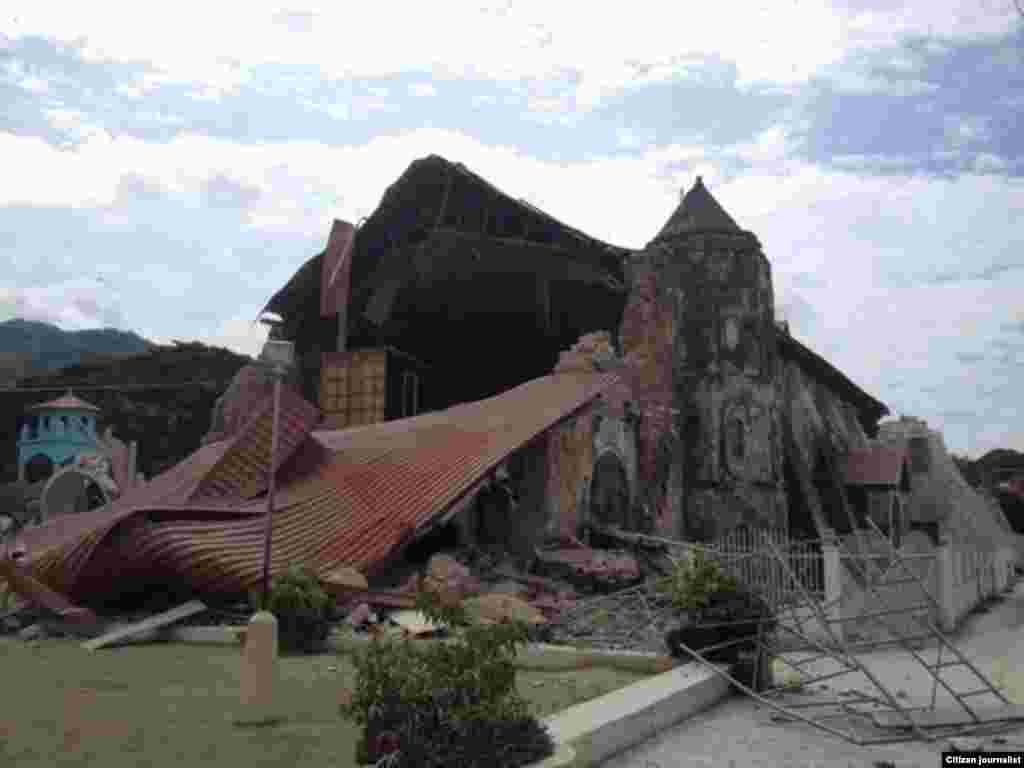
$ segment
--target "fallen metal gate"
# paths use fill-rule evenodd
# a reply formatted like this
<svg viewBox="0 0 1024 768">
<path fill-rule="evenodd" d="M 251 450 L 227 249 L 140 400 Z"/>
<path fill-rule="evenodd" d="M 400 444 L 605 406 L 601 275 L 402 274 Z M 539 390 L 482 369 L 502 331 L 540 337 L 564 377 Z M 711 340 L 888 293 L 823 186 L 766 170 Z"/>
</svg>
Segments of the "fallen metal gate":
<svg viewBox="0 0 1024 768">
<path fill-rule="evenodd" d="M 756 664 L 774 657 L 801 675 L 801 688 L 846 675 L 861 674 L 869 682 L 872 692 L 854 691 L 814 696 L 797 696 L 785 683 L 757 693 L 735 677 L 726 667 L 708 659 L 716 651 L 742 643 L 750 643 L 750 638 L 734 639 L 696 650 L 680 645 L 682 651 L 776 713 L 774 722 L 802 722 L 858 745 L 880 744 L 922 740 L 932 742 L 958 736 L 1018 728 L 1024 719 L 1024 707 L 1015 706 L 939 628 L 930 617 L 938 607 L 926 584 L 871 520 L 867 521 L 877 535 L 888 543 L 889 572 L 900 568 L 904 583 L 917 585 L 926 599 L 921 604 L 892 608 L 865 569 L 863 583 L 874 600 L 873 608 L 852 616 L 834 618 L 835 601 L 827 602 L 811 592 L 796 573 L 782 543 L 765 536 L 758 550 L 745 553 L 741 558 L 758 558 L 785 575 L 787 584 L 772 591 L 786 598 L 772 601 L 777 611 L 775 631 L 767 631 L 765 619 L 758 625 Z M 931 703 L 915 707 L 907 704 L 857 656 L 858 652 L 896 643 L 932 678 Z M 743 583 L 743 568 L 736 568 L 737 557 L 700 544 L 629 534 L 631 539 L 644 539 L 673 549 L 702 550 L 707 558 L 721 561 L 723 568 Z M 886 628 L 893 639 L 853 642 L 832 628 L 837 624 L 869 620 Z M 966 669 L 973 684 L 966 689 L 943 677 L 948 670 Z M 809 675 L 809 665 L 825 659 L 840 668 Z M 936 707 L 940 687 L 956 705 L 950 712 Z M 822 629 L 827 639 L 817 640 L 806 630 L 809 617 Z M 914 634 L 905 630 L 905 622 L 895 622 L 900 616 L 912 618 L 921 631 Z M 981 696 L 995 697 L 999 705 L 985 709 L 974 703 Z M 705 623 L 698 626 L 708 629 L 742 623 L 750 626 L 751 618 L 736 622 Z M 797 646 L 780 644 L 779 630 L 798 640 Z M 828 721 L 838 718 L 847 720 L 845 728 Z M 761 592 L 764 585 L 746 584 L 749 589 Z M 803 653 L 814 654 L 809 658 L 793 658 Z M 924 657 L 934 650 L 934 662 Z"/>
</svg>

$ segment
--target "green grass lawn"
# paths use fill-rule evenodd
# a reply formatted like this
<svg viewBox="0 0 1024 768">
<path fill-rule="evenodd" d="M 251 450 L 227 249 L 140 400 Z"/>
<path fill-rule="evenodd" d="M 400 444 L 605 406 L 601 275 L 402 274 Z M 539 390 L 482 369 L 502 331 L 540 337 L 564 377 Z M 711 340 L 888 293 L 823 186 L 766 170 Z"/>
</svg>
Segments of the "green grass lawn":
<svg viewBox="0 0 1024 768">
<path fill-rule="evenodd" d="M 240 650 L 236 648 L 174 644 L 137 645 L 87 652 L 70 640 L 48 640 L 30 644 L 10 638 L 0 638 L 0 766 L 40 767 L 97 765 L 106 768 L 221 766 L 305 766 L 325 768 L 353 766 L 357 727 L 339 717 L 337 704 L 340 691 L 354 683 L 354 671 L 346 656 L 333 654 L 281 658 L 278 700 L 284 721 L 276 726 L 240 728 L 231 723 L 239 701 Z M 641 675 L 610 669 L 598 668 L 571 672 L 519 672 L 517 683 L 521 694 L 540 718 L 641 679 Z"/>
</svg>

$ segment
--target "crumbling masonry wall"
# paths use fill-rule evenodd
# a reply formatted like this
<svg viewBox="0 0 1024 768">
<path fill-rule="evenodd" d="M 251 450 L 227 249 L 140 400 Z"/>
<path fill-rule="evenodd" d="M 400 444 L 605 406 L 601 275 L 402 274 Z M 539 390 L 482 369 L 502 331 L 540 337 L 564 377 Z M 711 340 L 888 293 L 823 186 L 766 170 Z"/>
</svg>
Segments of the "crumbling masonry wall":
<svg viewBox="0 0 1024 768">
<path fill-rule="evenodd" d="M 637 433 L 637 482 L 636 503 L 652 532 L 666 537 L 678 534 L 678 526 L 673 511 L 679 509 L 683 484 L 678 412 L 673 384 L 674 346 L 677 317 L 671 295 L 664 289 L 653 266 L 638 258 L 630 266 L 631 289 L 624 312 L 619 334 L 620 346 L 624 362 L 621 373 L 628 386 L 628 394 L 617 392 L 616 404 L 623 408 L 623 400 L 631 399 L 635 404 L 638 418 Z"/>
<path fill-rule="evenodd" d="M 608 332 L 601 331 L 583 335 L 571 349 L 562 353 L 554 372 L 609 370 L 620 374 L 620 380 L 567 421 L 547 433 L 547 536 L 579 536 L 583 525 L 592 520 L 594 502 L 614 502 L 621 523 L 632 529 L 642 523 L 642 515 L 637 513 L 637 489 L 640 484 L 637 427 L 638 418 L 630 399 L 634 395 L 624 375 L 626 368 L 616 355 Z"/>
<path fill-rule="evenodd" d="M 656 238 L 630 265 L 631 290 L 619 334 L 630 381 L 641 417 L 639 474 L 642 502 L 654 509 L 654 527 L 660 534 L 704 539 L 715 538 L 741 523 L 786 526 L 786 497 L 783 489 L 781 424 L 775 375 L 774 312 L 770 268 L 753 234 L 740 232 L 673 235 Z"/>
</svg>

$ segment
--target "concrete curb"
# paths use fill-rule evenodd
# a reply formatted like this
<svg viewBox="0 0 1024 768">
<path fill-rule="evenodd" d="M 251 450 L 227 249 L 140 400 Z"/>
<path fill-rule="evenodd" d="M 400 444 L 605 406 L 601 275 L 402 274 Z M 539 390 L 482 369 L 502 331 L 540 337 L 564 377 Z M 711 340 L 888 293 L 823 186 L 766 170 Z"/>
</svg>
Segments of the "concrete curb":
<svg viewBox="0 0 1024 768">
<path fill-rule="evenodd" d="M 681 663 L 668 656 L 638 652 L 588 650 L 543 644 L 530 644 L 517 655 L 517 667 L 525 669 L 564 670 L 579 669 L 591 666 L 609 666 L 652 676 L 594 699 L 575 705 L 543 720 L 557 746 L 554 754 L 529 768 L 589 768 L 712 706 L 731 695 L 731 686 L 725 678 L 696 663 Z M 164 639 L 191 644 L 242 645 L 246 627 L 200 626 L 169 628 L 160 634 Z M 370 637 L 336 634 L 329 637 L 329 646 L 337 652 L 349 653 L 368 644 Z M 448 642 L 443 639 L 420 639 L 415 643 Z"/>
<path fill-rule="evenodd" d="M 578 649 L 573 647 L 531 643 L 517 653 L 516 664 L 517 668 L 557 671 L 564 671 L 595 666 L 604 666 L 644 674 L 660 674 L 676 667 L 680 663 L 668 655 L 623 651 L 605 651 L 590 649 Z M 244 640 L 246 627 L 204 626 L 172 627 L 162 632 L 160 636 L 167 640 L 192 644 L 229 645 L 241 645 Z M 332 634 L 328 639 L 328 646 L 336 652 L 349 653 L 369 645 L 371 639 L 368 635 Z M 450 639 L 420 639 L 413 642 L 418 645 L 441 642 L 450 642 Z"/>
<path fill-rule="evenodd" d="M 731 686 L 725 678 L 698 664 L 687 664 L 569 708 L 544 720 L 558 748 L 554 756 L 534 765 L 539 767 L 570 766 L 574 768 L 589 768 L 624 750 L 641 743 L 668 727 L 677 724 L 710 707 L 731 695 Z M 569 758 L 566 746 L 575 754 Z"/>
</svg>

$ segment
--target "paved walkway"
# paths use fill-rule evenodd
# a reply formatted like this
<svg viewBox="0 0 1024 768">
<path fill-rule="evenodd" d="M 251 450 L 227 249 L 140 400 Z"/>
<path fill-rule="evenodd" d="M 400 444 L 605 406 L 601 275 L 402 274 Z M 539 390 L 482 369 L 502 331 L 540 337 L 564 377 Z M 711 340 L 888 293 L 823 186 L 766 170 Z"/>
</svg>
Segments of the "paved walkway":
<svg viewBox="0 0 1024 768">
<path fill-rule="evenodd" d="M 606 762 L 603 768 L 668 768 L 672 766 L 708 766 L 736 768 L 747 766 L 788 766 L 804 768 L 815 766 L 851 766 L 873 768 L 888 761 L 898 768 L 940 766 L 940 752 L 949 747 L 947 742 L 909 742 L 863 748 L 803 723 L 772 723 L 770 710 L 745 697 L 736 697 Z M 957 645 L 991 680 L 1000 665 L 1006 670 L 1007 693 L 1017 703 L 1024 704 L 1024 582 L 1018 582 L 1013 592 L 989 612 L 970 617 L 955 639 Z M 903 650 L 865 653 L 858 658 L 907 704 L 930 703 L 933 678 Z M 1019 730 L 965 740 L 964 747 L 993 749 L 1024 750 L 1024 724 Z M 853 689 L 875 692 L 862 673 L 853 673 L 827 681 L 832 692 Z M 980 685 L 966 670 L 949 670 L 944 677 L 952 684 L 967 683 L 972 691 Z M 814 674 L 840 668 L 828 660 L 815 668 Z M 935 697 L 940 706 L 953 704 L 947 693 Z M 829 723 L 847 731 L 849 721 L 837 718 Z M 969 701 L 981 708 L 988 697 L 977 697 Z M 930 663 L 935 661 L 935 650 L 924 652 Z"/>
</svg>

